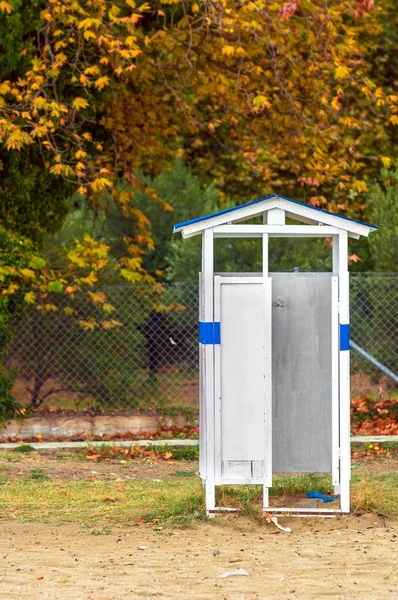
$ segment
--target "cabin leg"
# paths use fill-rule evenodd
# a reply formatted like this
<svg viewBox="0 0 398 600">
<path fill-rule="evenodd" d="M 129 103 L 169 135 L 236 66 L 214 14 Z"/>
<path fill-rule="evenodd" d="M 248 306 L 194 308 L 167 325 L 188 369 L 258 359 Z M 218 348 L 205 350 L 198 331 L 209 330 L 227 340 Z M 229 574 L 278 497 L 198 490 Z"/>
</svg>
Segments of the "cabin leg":
<svg viewBox="0 0 398 600">
<path fill-rule="evenodd" d="M 263 509 L 265 509 L 269 508 L 269 488 L 265 485 L 263 485 Z"/>
<path fill-rule="evenodd" d="M 206 516 L 210 518 L 214 518 L 215 514 L 214 515 L 215 507 L 215 485 L 207 479 L 205 488 L 206 492 Z"/>
</svg>

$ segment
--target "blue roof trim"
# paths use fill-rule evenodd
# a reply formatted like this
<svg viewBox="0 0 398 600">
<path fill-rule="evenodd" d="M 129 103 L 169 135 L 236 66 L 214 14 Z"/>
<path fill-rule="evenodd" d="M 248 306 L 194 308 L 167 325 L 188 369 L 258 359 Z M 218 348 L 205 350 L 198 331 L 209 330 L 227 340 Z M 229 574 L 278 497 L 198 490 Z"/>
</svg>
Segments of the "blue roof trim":
<svg viewBox="0 0 398 600">
<path fill-rule="evenodd" d="M 184 227 L 207 220 L 211 219 L 215 217 L 233 212 L 245 207 L 257 204 L 272 199 L 281 199 L 297 205 L 306 207 L 310 209 L 318 212 L 336 217 L 374 229 L 378 229 L 377 226 L 354 219 L 313 206 L 279 195 L 275 194 L 269 196 L 260 198 L 260 199 L 247 203 L 233 207 L 214 213 L 177 224 L 173 226 L 173 233 L 176 232 Z"/>
</svg>

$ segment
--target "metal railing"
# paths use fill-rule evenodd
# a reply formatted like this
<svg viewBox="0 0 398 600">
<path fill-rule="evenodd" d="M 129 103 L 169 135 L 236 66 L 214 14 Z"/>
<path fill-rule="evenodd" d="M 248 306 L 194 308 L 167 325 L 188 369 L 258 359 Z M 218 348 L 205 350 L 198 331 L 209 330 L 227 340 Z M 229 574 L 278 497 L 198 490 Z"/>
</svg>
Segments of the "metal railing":
<svg viewBox="0 0 398 600">
<path fill-rule="evenodd" d="M 143 301 L 143 290 L 131 285 L 117 285 L 100 287 L 115 308 L 111 318 L 119 320 L 122 325 L 109 329 L 98 327 L 86 331 L 62 309 L 62 296 L 56 299 L 58 311 L 39 311 L 20 302 L 9 308 L 9 326 L 12 334 L 3 361 L 7 368 L 16 368 L 14 395 L 26 405 L 62 407 L 66 409 L 89 408 L 98 411 L 119 411 L 181 406 L 194 408 L 198 407 L 198 285 L 194 282 L 170 284 L 165 290 L 161 303 L 169 309 L 159 311 L 151 310 L 150 303 Z M 398 396 L 398 382 L 394 377 L 398 372 L 398 276 L 394 274 L 352 274 L 350 280 L 351 296 L 351 376 L 353 396 L 362 394 L 374 397 Z M 98 319 L 98 307 L 82 298 L 76 300 L 75 313 L 84 320 Z"/>
</svg>

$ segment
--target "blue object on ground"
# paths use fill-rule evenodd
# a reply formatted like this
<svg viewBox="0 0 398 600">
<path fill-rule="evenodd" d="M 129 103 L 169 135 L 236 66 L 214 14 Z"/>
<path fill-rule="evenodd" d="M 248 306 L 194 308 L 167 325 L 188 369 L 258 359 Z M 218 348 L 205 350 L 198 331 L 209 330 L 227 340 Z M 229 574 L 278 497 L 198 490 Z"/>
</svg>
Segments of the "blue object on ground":
<svg viewBox="0 0 398 600">
<path fill-rule="evenodd" d="M 338 499 L 338 496 L 327 496 L 321 493 L 315 491 L 313 492 L 307 492 L 307 496 L 308 498 L 312 498 L 321 499 L 323 502 L 328 503 L 326 502 L 331 502 Z"/>
</svg>

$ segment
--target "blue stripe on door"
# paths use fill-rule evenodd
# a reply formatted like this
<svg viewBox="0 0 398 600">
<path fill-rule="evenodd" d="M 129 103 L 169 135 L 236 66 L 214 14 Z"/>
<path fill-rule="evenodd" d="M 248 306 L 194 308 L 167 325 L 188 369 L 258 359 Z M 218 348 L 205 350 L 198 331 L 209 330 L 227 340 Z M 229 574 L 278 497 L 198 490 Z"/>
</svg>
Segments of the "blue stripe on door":
<svg viewBox="0 0 398 600">
<path fill-rule="evenodd" d="M 199 322 L 199 342 L 202 344 L 220 344 L 220 322 Z"/>
<path fill-rule="evenodd" d="M 348 324 L 340 324 L 340 350 L 342 351 L 346 351 L 350 349 L 350 325 Z"/>
</svg>

